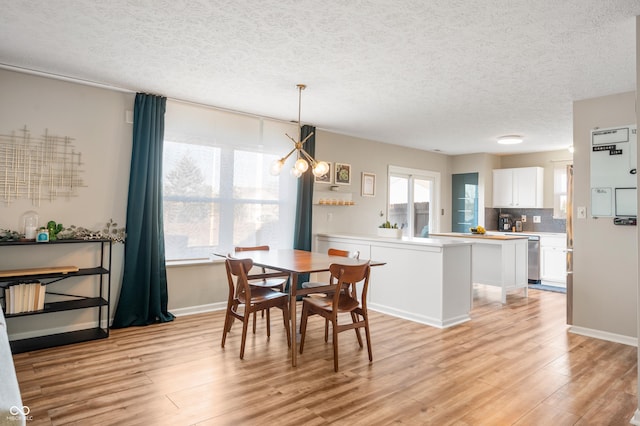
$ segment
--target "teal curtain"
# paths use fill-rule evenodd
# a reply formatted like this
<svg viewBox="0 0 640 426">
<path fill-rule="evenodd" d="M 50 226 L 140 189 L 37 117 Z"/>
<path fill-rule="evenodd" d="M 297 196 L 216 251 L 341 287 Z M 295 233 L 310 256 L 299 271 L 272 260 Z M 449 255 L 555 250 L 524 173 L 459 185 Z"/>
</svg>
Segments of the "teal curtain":
<svg viewBox="0 0 640 426">
<path fill-rule="evenodd" d="M 166 106 L 166 98 L 152 95 L 138 93 L 135 98 L 132 153 L 127 210 L 124 274 L 121 291 L 112 326 L 114 328 L 145 325 L 173 320 L 174 316 L 167 310 L 168 299 L 163 228 L 162 187 L 162 171 L 164 124 L 164 117 Z"/>
<path fill-rule="evenodd" d="M 314 180 L 314 176 L 310 169 L 299 178 L 297 192 L 296 218 L 294 232 L 294 249 L 311 251 L 312 245 L 312 207 Z M 304 148 L 307 153 L 315 158 L 315 127 L 307 125 L 303 125 L 300 131 L 300 140 L 304 140 L 309 134 L 314 133 L 304 144 Z M 309 280 L 309 274 L 300 274 L 298 281 L 298 285 Z"/>
</svg>

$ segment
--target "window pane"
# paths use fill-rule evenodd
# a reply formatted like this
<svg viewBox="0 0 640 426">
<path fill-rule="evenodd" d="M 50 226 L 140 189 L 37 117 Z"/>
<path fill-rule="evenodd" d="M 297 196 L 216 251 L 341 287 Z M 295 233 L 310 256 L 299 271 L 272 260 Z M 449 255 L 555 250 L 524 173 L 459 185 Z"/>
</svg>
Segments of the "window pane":
<svg viewBox="0 0 640 426">
<path fill-rule="evenodd" d="M 163 170 L 164 175 L 163 198 L 166 259 L 178 259 L 205 258 L 209 256 L 210 247 L 218 244 L 219 210 L 216 198 L 219 194 L 219 176 L 213 171 L 220 169 L 220 148 L 177 143 L 165 141 L 164 147 Z"/>
<path fill-rule="evenodd" d="M 281 239 L 278 222 L 279 212 L 279 206 L 276 204 L 261 204 L 240 203 L 235 206 L 234 211 L 234 222 L 233 241 L 234 245 L 245 246 L 259 245 L 268 242 L 273 246 L 278 246 Z"/>
<path fill-rule="evenodd" d="M 567 189 L 567 166 L 563 165 L 554 167 L 554 207 L 553 218 L 566 218 L 567 213 L 566 209 Z"/>
<path fill-rule="evenodd" d="M 418 178 L 413 178 L 414 219 L 413 235 L 418 237 L 427 236 L 431 227 L 430 224 L 430 206 L 432 195 L 432 181 Z"/>
<path fill-rule="evenodd" d="M 291 143 L 284 133 L 295 134 L 297 128 L 296 124 L 284 123 L 184 103 L 167 101 L 163 166 L 163 197 L 166 258 L 170 260 L 209 258 L 213 252 L 228 253 L 237 245 L 269 245 L 273 248 L 292 248 L 297 180 L 284 173 L 280 176 L 273 176 L 269 173 L 271 162 L 279 158 L 291 148 Z"/>
<path fill-rule="evenodd" d="M 389 197 L 388 220 L 392 225 L 397 224 L 399 228 L 408 228 L 409 217 L 408 213 L 409 179 L 405 177 L 390 176 Z"/>
<path fill-rule="evenodd" d="M 254 152 L 240 151 L 234 151 L 234 173 L 233 178 L 234 198 L 269 200 L 279 200 L 279 176 L 272 176 L 269 172 L 271 163 L 279 158 L 278 156 Z"/>
</svg>

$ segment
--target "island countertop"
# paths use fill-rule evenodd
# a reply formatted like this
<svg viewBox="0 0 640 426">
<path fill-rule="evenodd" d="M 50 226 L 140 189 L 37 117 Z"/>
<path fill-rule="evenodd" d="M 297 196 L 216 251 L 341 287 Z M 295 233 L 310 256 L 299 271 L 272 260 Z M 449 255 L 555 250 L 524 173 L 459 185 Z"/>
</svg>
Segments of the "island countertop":
<svg viewBox="0 0 640 426">
<path fill-rule="evenodd" d="M 462 233 L 456 233 L 453 232 L 449 233 L 435 233 L 429 234 L 436 237 L 442 237 L 465 238 L 472 238 L 490 240 L 504 240 L 525 239 L 529 237 L 526 235 L 508 235 L 484 234 Z"/>
<path fill-rule="evenodd" d="M 442 248 L 440 247 L 469 244 L 473 242 L 463 240 L 456 238 L 446 239 L 448 238 L 434 238 L 412 237 L 392 238 L 369 235 L 365 235 L 342 233 L 337 234 L 335 233 L 328 234 L 324 233 L 319 233 L 316 237 L 327 238 L 338 238 L 347 239 L 355 241 L 374 241 L 379 243 L 394 244 L 399 244 L 407 246 L 432 247 Z M 442 237 L 446 237 L 443 233 Z M 435 236 L 437 234 L 431 234 Z M 463 236 L 461 234 L 457 236 Z"/>
</svg>

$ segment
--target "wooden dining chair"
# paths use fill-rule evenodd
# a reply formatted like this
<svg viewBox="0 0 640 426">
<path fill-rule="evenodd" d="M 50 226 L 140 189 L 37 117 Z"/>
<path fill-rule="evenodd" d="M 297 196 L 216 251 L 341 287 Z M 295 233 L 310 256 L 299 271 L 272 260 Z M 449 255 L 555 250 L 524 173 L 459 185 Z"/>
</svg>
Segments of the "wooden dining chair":
<svg viewBox="0 0 640 426">
<path fill-rule="evenodd" d="M 249 281 L 249 285 L 253 287 L 258 287 L 274 289 L 285 293 L 285 288 L 288 281 L 288 277 L 283 278 L 259 279 Z M 255 251 L 269 251 L 271 248 L 267 245 L 261 245 L 259 246 L 238 246 L 234 249 L 236 253 L 240 252 Z M 253 333 L 255 334 L 256 330 L 256 314 L 254 311 Z M 270 319 L 269 316 L 270 314 L 269 309 L 266 309 L 267 321 L 268 323 Z M 265 268 L 261 268 L 263 275 L 268 272 Z M 265 312 L 263 309 L 262 313 L 263 317 Z"/>
<path fill-rule="evenodd" d="M 249 275 L 248 273 L 253 266 L 253 261 L 249 259 L 237 259 L 227 258 L 225 262 L 228 281 L 228 299 L 221 345 L 224 349 L 227 334 L 230 332 L 234 319 L 239 319 L 243 323 L 240 354 L 242 360 L 244 356 L 246 337 L 249 319 L 252 313 L 273 307 L 281 308 L 289 348 L 291 344 L 289 307 L 288 302 L 288 294 L 263 287 L 254 287 L 248 284 L 250 279 L 275 278 L 275 274 L 269 274 Z M 267 315 L 267 336 L 270 337 L 270 317 Z"/>
<path fill-rule="evenodd" d="M 338 372 L 338 334 L 354 328 L 360 347 L 364 347 L 360 336 L 359 329 L 364 327 L 368 351 L 369 361 L 373 361 L 367 306 L 367 295 L 370 271 L 370 266 L 368 262 L 361 265 L 348 265 L 332 264 L 330 268 L 329 293 L 324 297 L 305 297 L 302 303 L 300 354 L 303 353 L 308 317 L 315 314 L 322 316 L 332 324 L 332 338 L 334 361 L 334 370 Z M 351 319 L 350 323 L 339 323 L 340 315 L 344 313 L 348 313 Z M 363 283 L 359 295 L 357 283 Z"/>
<path fill-rule="evenodd" d="M 329 248 L 327 252 L 328 255 L 332 256 L 351 257 L 355 259 L 359 259 L 359 255 L 360 255 L 359 251 L 355 251 L 352 253 L 346 250 L 337 249 L 333 248 Z M 309 281 L 311 282 L 305 282 L 301 284 L 301 288 L 309 289 L 310 288 L 325 286 L 328 285 L 324 282 L 315 282 Z"/>
<path fill-rule="evenodd" d="M 337 249 L 333 248 L 329 248 L 327 252 L 328 255 L 332 256 L 351 257 L 355 259 L 359 259 L 360 252 L 356 250 L 352 253 L 346 250 Z M 327 286 L 326 282 L 313 282 L 305 282 L 301 284 L 301 288 L 306 289 L 310 289 L 318 287 Z M 328 318 L 325 322 L 325 342 L 329 341 L 328 340 L 328 330 L 329 322 Z M 311 293 L 311 295 L 321 297 L 323 297 L 327 294 L 323 291 L 322 293 Z"/>
</svg>

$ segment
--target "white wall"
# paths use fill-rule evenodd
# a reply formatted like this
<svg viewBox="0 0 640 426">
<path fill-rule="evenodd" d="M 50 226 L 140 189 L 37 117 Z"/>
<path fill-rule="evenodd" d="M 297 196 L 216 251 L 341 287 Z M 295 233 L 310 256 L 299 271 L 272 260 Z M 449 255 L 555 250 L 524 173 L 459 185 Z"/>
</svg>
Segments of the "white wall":
<svg viewBox="0 0 640 426">
<path fill-rule="evenodd" d="M 591 218 L 590 199 L 590 131 L 596 127 L 603 128 L 636 123 L 635 91 L 598 98 L 574 102 L 573 110 L 574 120 L 574 222 L 573 326 L 631 337 L 637 337 L 637 285 L 638 269 L 637 228 L 633 226 L 615 226 L 611 218 Z M 577 218 L 577 209 L 580 205 L 587 208 L 587 219 Z"/>
<path fill-rule="evenodd" d="M 25 211 L 34 210 L 38 212 L 41 224 L 54 220 L 67 226 L 72 224 L 92 229 L 100 229 L 111 218 L 121 226 L 125 224 L 131 149 L 132 125 L 125 122 L 125 111 L 133 109 L 134 95 L 4 70 L 0 70 L 0 132 L 5 135 L 27 126 L 33 136 L 41 136 L 47 129 L 49 134 L 74 138 L 75 149 L 82 153 L 82 177 L 87 187 L 78 189 L 79 196 L 71 199 L 60 198 L 53 201 L 42 201 L 40 206 L 35 206 L 28 200 L 21 199 L 8 205 L 0 203 L 0 228 L 20 231 L 20 217 Z M 14 249 L 5 246 L 0 253 L 0 269 L 12 269 L 16 267 L 41 267 L 75 262 L 75 255 L 60 249 L 26 248 Z M 68 312 L 10 319 L 9 330 L 11 334 L 35 329 L 62 326 L 71 322 L 80 323 L 86 320 L 86 312 Z M 116 244 L 114 248 L 112 291 L 112 301 L 119 292 L 122 272 L 123 244 Z"/>
</svg>

